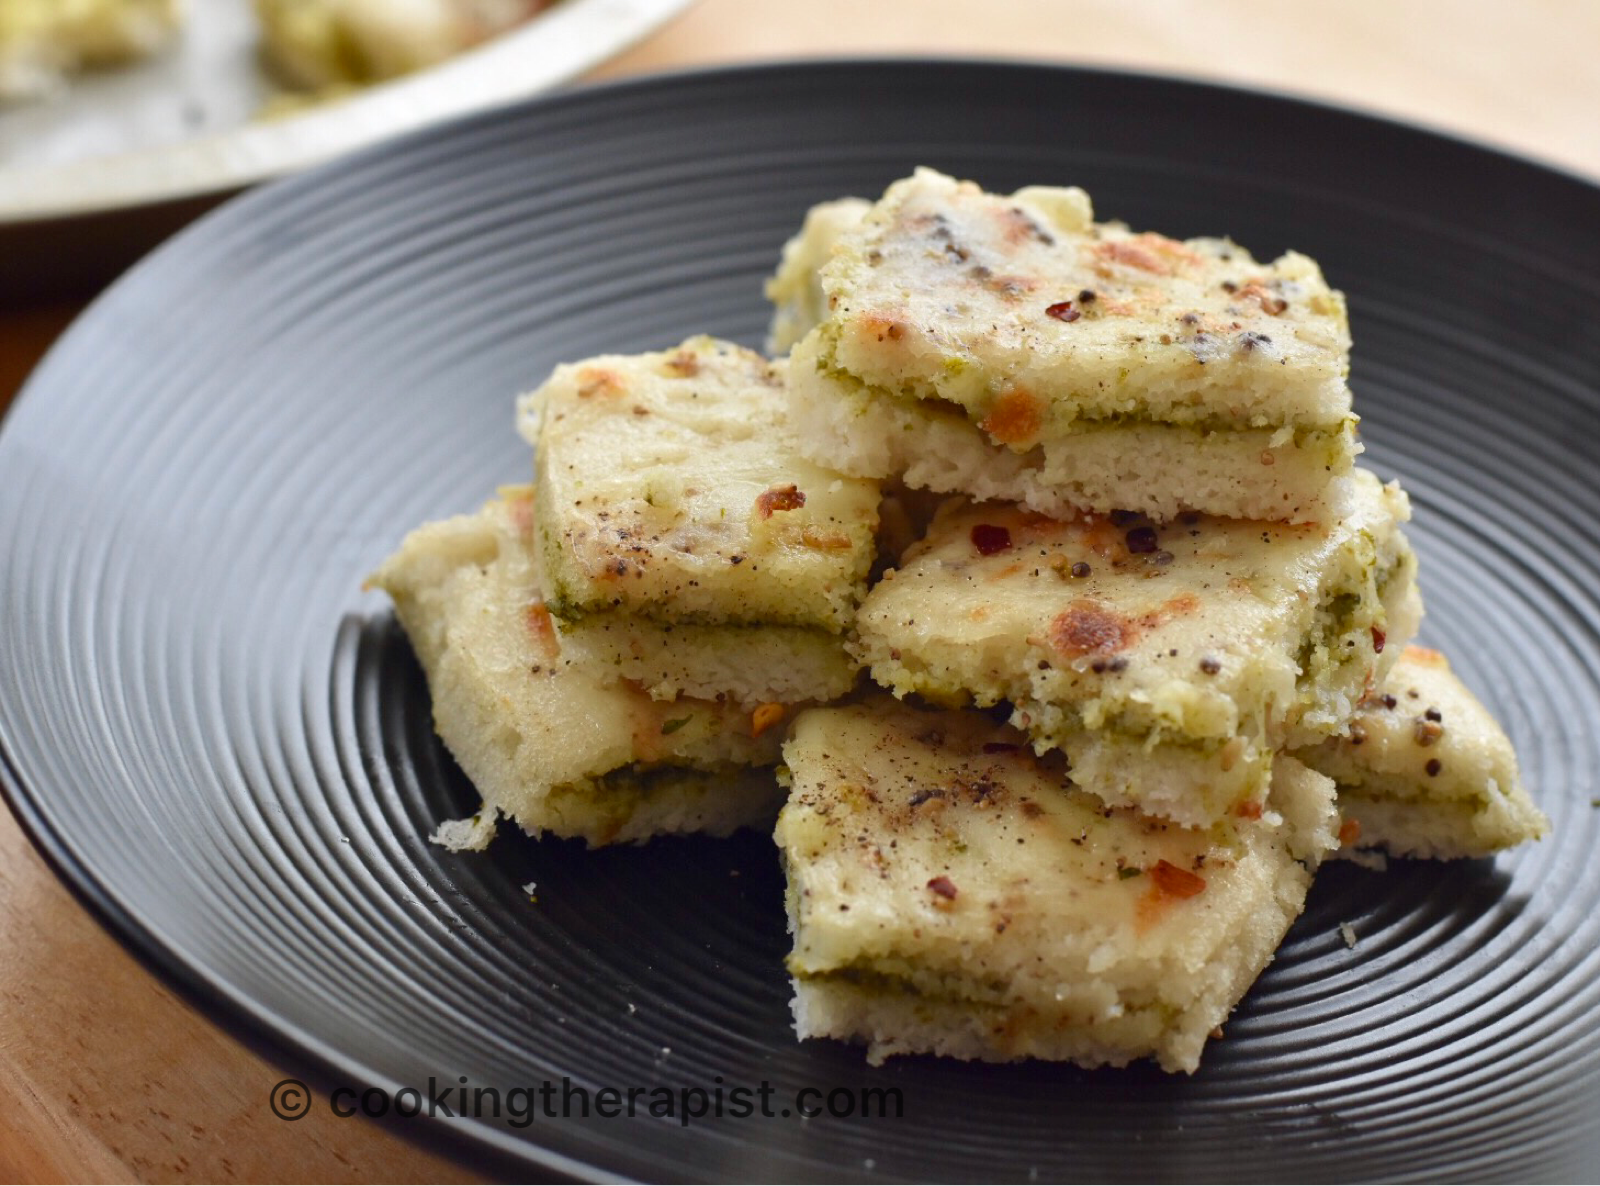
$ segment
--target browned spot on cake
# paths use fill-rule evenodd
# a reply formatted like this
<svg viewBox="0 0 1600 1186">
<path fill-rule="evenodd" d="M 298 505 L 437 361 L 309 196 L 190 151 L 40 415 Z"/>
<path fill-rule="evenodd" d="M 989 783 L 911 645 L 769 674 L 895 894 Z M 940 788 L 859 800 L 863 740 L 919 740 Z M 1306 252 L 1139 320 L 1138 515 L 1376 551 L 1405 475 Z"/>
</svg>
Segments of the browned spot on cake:
<svg viewBox="0 0 1600 1186">
<path fill-rule="evenodd" d="M 560 649 L 558 637 L 549 611 L 542 602 L 534 602 L 526 609 L 526 620 L 537 653 L 544 660 L 553 660 L 559 656 Z"/>
<path fill-rule="evenodd" d="M 1110 609 L 1094 598 L 1078 598 L 1051 621 L 1048 637 L 1055 650 L 1066 657 L 1111 656 L 1132 646 L 1141 635 L 1162 625 L 1176 617 L 1194 613 L 1200 608 L 1200 600 L 1194 593 L 1184 593 L 1171 598 L 1152 609 L 1136 616 Z"/>
<path fill-rule="evenodd" d="M 1140 622 L 1146 629 L 1152 629 L 1176 617 L 1185 616 L 1195 613 L 1202 607 L 1199 597 L 1190 591 L 1172 597 L 1153 610 L 1142 616 Z"/>
<path fill-rule="evenodd" d="M 1083 546 L 1104 560 L 1114 562 L 1127 558 L 1126 530 L 1106 515 L 1089 513 L 1082 516 L 1071 525 L 1071 529 Z"/>
<path fill-rule="evenodd" d="M 1048 635 L 1051 644 L 1058 653 L 1070 658 L 1092 655 L 1113 655 L 1131 645 L 1137 638 L 1137 626 L 1126 615 L 1110 609 L 1093 598 L 1080 598 L 1075 600 L 1051 622 Z"/>
<path fill-rule="evenodd" d="M 585 367 L 577 373 L 577 394 L 579 398 L 612 397 L 621 395 L 626 389 L 626 383 L 622 376 L 611 370 L 597 367 Z"/>
<path fill-rule="evenodd" d="M 1402 658 L 1411 662 L 1431 667 L 1442 668 L 1448 666 L 1445 656 L 1439 651 L 1413 644 L 1405 647 L 1402 652 Z"/>
<path fill-rule="evenodd" d="M 1198 255 L 1178 241 L 1153 233 L 1145 233 L 1123 240 L 1097 243 L 1088 250 L 1097 262 L 1095 270 L 1103 275 L 1111 271 L 1115 265 L 1159 275 L 1171 275 L 1184 266 L 1192 266 L 1201 262 Z"/>
<path fill-rule="evenodd" d="M 860 331 L 863 336 L 872 337 L 878 342 L 899 341 L 905 337 L 906 329 L 904 322 L 897 317 L 883 314 L 867 314 L 860 319 Z"/>
<path fill-rule="evenodd" d="M 526 490 L 507 498 L 506 503 L 513 527 L 519 535 L 526 539 L 531 539 L 534 529 L 534 519 L 533 496 L 531 490 Z"/>
<path fill-rule="evenodd" d="M 1238 328 L 1238 323 L 1198 310 L 1191 310 L 1181 314 L 1177 319 L 1185 332 L 1198 335 L 1207 334 L 1222 335 Z M 1253 339 L 1249 339 L 1251 349 L 1255 348 Z"/>
<path fill-rule="evenodd" d="M 629 722 L 634 761 L 646 763 L 658 761 L 666 755 L 672 743 L 668 739 L 689 721 L 691 712 L 680 707 L 654 701 L 632 681 L 622 681 L 634 694 L 629 698 Z M 675 715 L 664 713 L 661 709 L 674 707 L 680 709 Z"/>
<path fill-rule="evenodd" d="M 1030 241 L 1052 246 L 1055 240 L 1036 220 L 1020 207 L 1006 207 L 995 211 L 995 217 L 1003 237 L 1009 245 L 1017 246 Z"/>
<path fill-rule="evenodd" d="M 1042 426 L 1044 406 L 1041 400 L 1026 388 L 1011 386 L 999 395 L 986 418 L 980 423 L 980 427 L 994 439 L 1002 444 L 1026 448 L 1035 442 Z"/>
<path fill-rule="evenodd" d="M 1288 308 L 1288 302 L 1259 283 L 1252 283 L 1239 290 L 1237 296 L 1242 300 L 1254 299 L 1263 311 L 1272 316 L 1280 315 Z"/>
<path fill-rule="evenodd" d="M 695 353 L 686 349 L 681 349 L 664 362 L 666 369 L 675 374 L 682 377 L 694 377 L 701 371 L 701 361 Z"/>
<path fill-rule="evenodd" d="M 1000 297 L 1014 300 L 1037 291 L 1042 285 L 1038 278 L 1019 274 L 1007 273 L 984 276 L 982 286 Z"/>
<path fill-rule="evenodd" d="M 804 545 L 815 550 L 831 552 L 849 551 L 853 546 L 850 537 L 841 530 L 835 529 L 827 530 L 808 524 L 802 528 L 801 539 Z"/>
</svg>

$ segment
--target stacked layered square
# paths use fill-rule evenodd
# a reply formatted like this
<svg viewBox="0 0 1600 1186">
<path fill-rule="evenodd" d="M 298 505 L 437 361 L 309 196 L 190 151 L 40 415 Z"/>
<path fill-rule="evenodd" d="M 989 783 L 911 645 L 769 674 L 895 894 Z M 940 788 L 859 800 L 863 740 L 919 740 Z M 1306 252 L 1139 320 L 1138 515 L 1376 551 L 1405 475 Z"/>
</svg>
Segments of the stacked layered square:
<svg viewBox="0 0 1600 1186">
<path fill-rule="evenodd" d="M 1324 498 L 1340 515 L 1326 523 L 1292 525 L 1187 514 L 1166 525 L 1127 515 L 1047 519 L 1016 505 L 954 501 L 941 508 L 927 534 L 871 592 L 860 614 L 858 650 L 878 684 L 945 704 L 1009 705 L 1011 721 L 1040 749 L 1063 751 L 1077 781 L 1109 801 L 1196 826 L 1259 812 L 1271 779 L 1272 754 L 1292 739 L 1319 739 L 1342 728 L 1375 672 L 1381 675 L 1388 636 L 1410 637 L 1421 611 L 1412 578 L 1416 562 L 1398 526 L 1408 514 L 1404 496 L 1358 470 Z"/>
<path fill-rule="evenodd" d="M 923 1050 L 974 1058 L 1059 1057 L 1092 1064 L 1152 1055 L 1168 1069 L 1195 1069 L 1202 1044 L 1264 967 L 1300 908 L 1315 865 L 1342 843 L 1454 856 L 1537 835 L 1543 822 L 1504 767 L 1481 786 L 1499 748 L 1462 740 L 1450 761 L 1471 791 L 1453 791 L 1422 762 L 1395 757 L 1387 721 L 1362 725 L 1422 616 L 1404 492 L 1357 467 L 1344 304 L 1309 258 L 1292 253 L 1265 264 L 1227 240 L 1175 240 L 1096 221 L 1082 190 L 1031 188 L 1003 197 L 922 169 L 871 204 L 852 199 L 814 209 L 771 281 L 774 349 L 791 349 L 789 397 L 803 448 L 850 473 L 952 494 L 869 593 L 858 616 L 853 649 L 882 688 L 943 707 L 936 715 L 869 704 L 803 713 L 784 752 L 795 786 L 778 828 L 788 865 L 798 1032 L 866 1041 L 874 1055 Z M 1483 716 L 1456 705 L 1457 733 L 1484 736 Z M 1339 818 L 1331 774 L 1349 789 Z"/>
<path fill-rule="evenodd" d="M 506 814 L 527 830 L 610 844 L 689 830 L 718 834 L 770 819 L 779 795 L 772 773 L 794 707 L 835 698 L 852 688 L 857 671 L 844 643 L 872 561 L 878 491 L 874 482 L 842 477 L 799 456 L 783 426 L 779 371 L 756 353 L 701 337 L 667 352 L 565 365 L 519 404 L 519 423 L 537 445 L 538 484 L 505 493 L 476 516 L 421 528 L 372 580 L 391 594 L 429 678 L 438 730 L 485 800 L 475 828 L 462 824 L 443 834 L 456 842 L 487 843 L 496 814 Z"/>
<path fill-rule="evenodd" d="M 536 485 L 507 489 L 477 515 L 420 528 L 378 572 L 428 674 L 439 732 L 483 796 L 485 811 L 440 830 L 448 844 L 485 844 L 500 814 L 528 830 L 609 843 L 772 823 L 787 877 L 797 1033 L 865 1042 L 872 1058 L 915 1051 L 991 1060 L 1034 1057 L 1120 1065 L 1142 1057 L 1188 1072 L 1300 914 L 1315 868 L 1331 853 L 1481 856 L 1543 832 L 1505 736 L 1437 654 L 1408 646 L 1422 616 L 1404 492 L 1357 466 L 1343 299 L 1303 255 L 1262 263 L 1226 240 L 1179 241 L 1096 221 L 1081 190 L 1033 188 L 1002 197 L 923 169 L 872 204 L 855 198 L 814 208 L 771 281 L 775 361 L 708 337 L 653 355 L 605 356 L 561 367 L 518 405 L 518 425 L 535 450 Z"/>
<path fill-rule="evenodd" d="M 1133 510 L 1168 518 L 1185 509 L 1238 518 L 1316 522 L 1331 479 L 1348 473 L 1359 450 L 1347 383 L 1349 338 L 1343 298 L 1328 287 L 1313 260 L 1292 253 L 1266 265 L 1226 240 L 1177 240 L 1095 221 L 1083 191 L 1034 187 L 1003 197 L 925 169 L 891 187 L 876 205 L 836 205 L 808 226 L 814 245 L 796 246 L 774 286 L 782 310 L 775 345 L 796 338 L 807 304 L 826 315 L 793 345 L 793 403 L 801 437 L 847 472 L 986 499 L 1012 500 L 1058 518 L 1084 510 Z M 819 257 L 826 260 L 815 282 L 795 272 Z"/>
</svg>

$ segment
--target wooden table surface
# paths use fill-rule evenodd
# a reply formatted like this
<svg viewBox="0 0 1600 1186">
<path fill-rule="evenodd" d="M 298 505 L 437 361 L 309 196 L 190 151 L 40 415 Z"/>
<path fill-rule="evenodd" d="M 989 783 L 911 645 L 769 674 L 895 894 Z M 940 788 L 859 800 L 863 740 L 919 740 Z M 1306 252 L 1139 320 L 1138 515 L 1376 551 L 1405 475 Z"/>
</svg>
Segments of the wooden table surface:
<svg viewBox="0 0 1600 1186">
<path fill-rule="evenodd" d="M 1232 81 L 1334 100 L 1489 141 L 1600 180 L 1600 72 L 1592 58 L 1600 42 L 1600 6 L 1560 0 L 1508 4 L 1486 0 L 1349 0 L 1337 5 L 1261 4 L 1248 0 L 1213 0 L 1204 6 L 1173 0 L 1023 0 L 704 0 L 672 24 L 595 74 L 607 78 L 682 66 L 823 54 L 900 53 L 974 54 L 1111 65 Z M 274 1118 L 267 1094 L 288 1073 L 225 1032 L 137 963 L 60 884 L 7 812 L 0 810 L 0 1180 L 185 1181 L 473 1181 L 475 1175 L 364 1120 L 336 1120 L 321 1106 L 295 1125 Z M 0 311 L 0 410 L 80 305 Z"/>
</svg>

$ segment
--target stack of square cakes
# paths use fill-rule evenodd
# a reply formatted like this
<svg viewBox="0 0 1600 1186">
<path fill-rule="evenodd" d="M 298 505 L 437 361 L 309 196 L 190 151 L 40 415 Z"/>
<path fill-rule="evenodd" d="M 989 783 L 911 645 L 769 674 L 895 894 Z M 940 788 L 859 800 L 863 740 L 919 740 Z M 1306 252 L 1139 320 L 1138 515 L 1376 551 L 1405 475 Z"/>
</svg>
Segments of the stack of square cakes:
<svg viewBox="0 0 1600 1186">
<path fill-rule="evenodd" d="M 873 560 L 879 494 L 877 482 L 844 477 L 802 458 L 784 429 L 779 370 L 755 352 L 702 337 L 657 355 L 603 357 L 558 369 L 540 389 L 519 401 L 518 423 L 537 444 L 537 485 L 506 490 L 476 515 L 422 527 L 371 578 L 390 595 L 429 677 L 437 728 L 484 799 L 485 811 L 446 827 L 440 838 L 458 845 L 485 845 L 502 813 L 527 830 L 603 843 L 637 841 L 672 832 L 722 833 L 770 820 L 782 796 L 772 773 L 794 708 L 835 699 L 853 689 L 858 671 L 845 642 Z"/>
<path fill-rule="evenodd" d="M 1196 1070 L 1202 1049 L 1272 957 L 1327 855 L 1480 856 L 1540 835 L 1547 824 L 1522 788 L 1508 740 L 1438 654 L 1408 646 L 1422 616 L 1404 492 L 1358 466 L 1344 302 L 1304 255 L 1260 263 L 1231 241 L 1174 239 L 1096 221 L 1081 190 L 1033 187 L 1005 197 L 922 169 L 872 203 L 852 198 L 813 208 L 770 282 L 773 360 L 708 337 L 654 355 L 602 357 L 562 367 L 518 406 L 519 427 L 535 449 L 536 486 L 508 489 L 476 515 L 420 528 L 378 572 L 429 676 L 438 730 L 482 795 L 486 810 L 440 829 L 441 842 L 481 846 L 502 814 L 529 830 L 607 843 L 772 823 L 787 877 L 797 1033 L 864 1042 L 872 1059 L 912 1051 L 995 1061 L 1031 1057 L 1117 1065 L 1148 1056 L 1170 1071 Z"/>
</svg>

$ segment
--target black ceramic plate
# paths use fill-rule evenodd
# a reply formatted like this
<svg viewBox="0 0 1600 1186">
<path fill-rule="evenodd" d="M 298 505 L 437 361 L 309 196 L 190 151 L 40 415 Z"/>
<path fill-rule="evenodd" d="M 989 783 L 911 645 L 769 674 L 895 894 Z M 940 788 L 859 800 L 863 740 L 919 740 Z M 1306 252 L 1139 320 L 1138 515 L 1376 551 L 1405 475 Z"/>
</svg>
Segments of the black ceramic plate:
<svg viewBox="0 0 1600 1186">
<path fill-rule="evenodd" d="M 230 204 L 157 253 L 94 306 L 37 374 L 0 437 L 0 738 L 12 803 L 63 874 L 123 937 L 228 1019 L 270 1038 L 327 1086 L 526 1085 L 754 1089 L 768 1081 L 775 1112 L 804 1088 L 898 1087 L 900 1118 L 789 1118 L 442 1120 L 417 1125 L 548 1169 L 657 1178 L 1579 1178 L 1600 1163 L 1600 928 L 1595 771 L 1600 762 L 1599 192 L 1575 180 L 1459 143 L 1334 110 L 1178 82 L 1049 68 L 907 63 L 806 66 L 676 77 L 570 94 L 425 134 Z M 471 811 L 473 793 L 432 736 L 424 682 L 382 598 L 360 592 L 360 580 L 415 523 L 476 506 L 497 484 L 527 477 L 529 454 L 511 431 L 511 398 L 562 359 L 663 346 L 701 330 L 759 343 L 766 315 L 759 284 L 809 202 L 873 191 L 922 162 L 1004 189 L 1038 181 L 1085 185 L 1103 214 L 1176 234 L 1230 234 L 1265 255 L 1292 246 L 1316 255 L 1353 305 L 1356 389 L 1372 466 L 1410 488 L 1430 610 L 1423 639 L 1446 650 L 1511 731 L 1554 836 L 1495 861 L 1326 870 L 1283 950 L 1192 1076 L 908 1059 L 869 1069 L 856 1049 L 791 1039 L 780 877 L 766 836 L 599 851 L 503 835 L 486 855 L 451 856 L 422 839 L 441 820 Z"/>
</svg>

